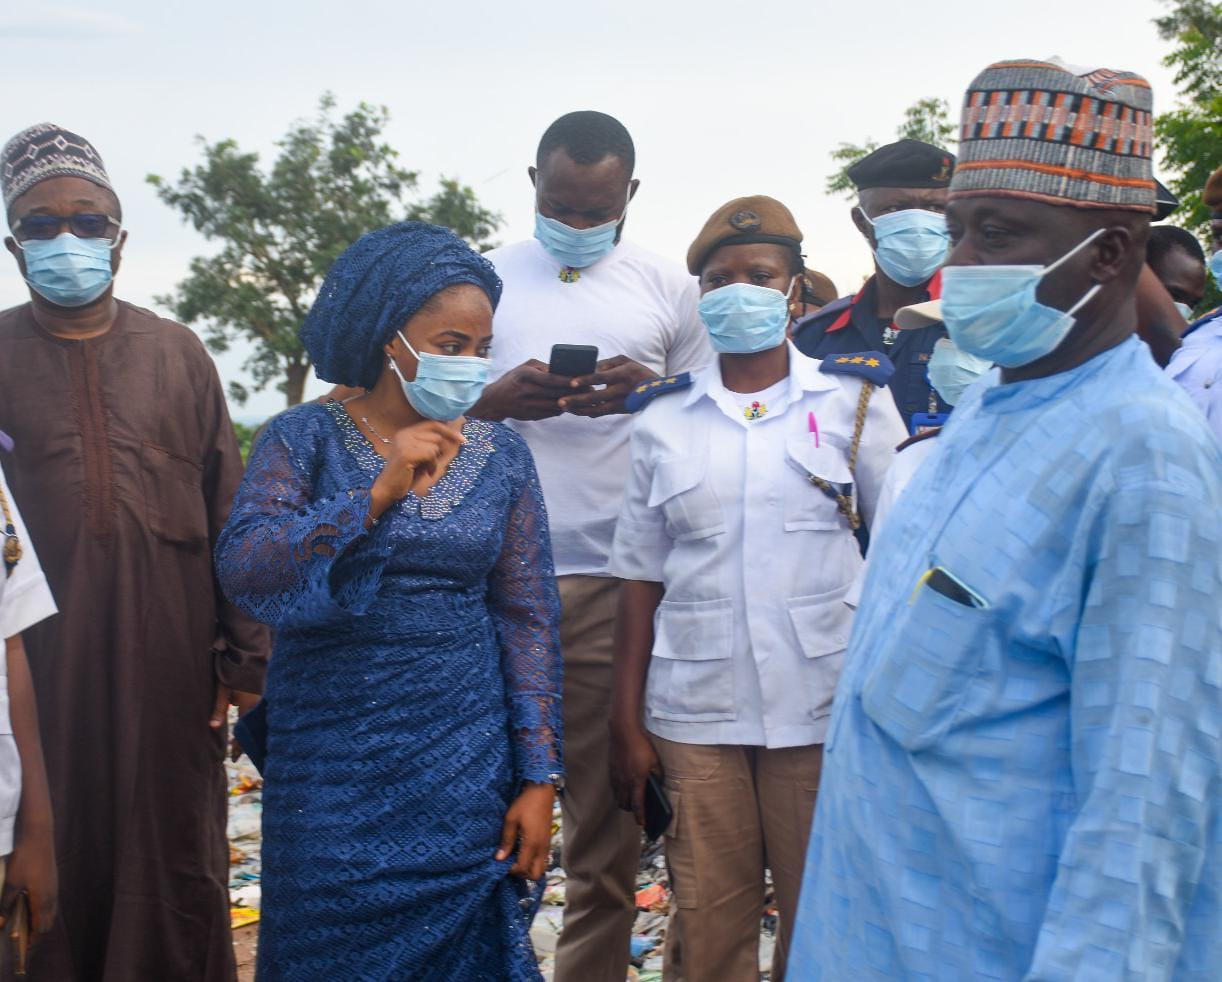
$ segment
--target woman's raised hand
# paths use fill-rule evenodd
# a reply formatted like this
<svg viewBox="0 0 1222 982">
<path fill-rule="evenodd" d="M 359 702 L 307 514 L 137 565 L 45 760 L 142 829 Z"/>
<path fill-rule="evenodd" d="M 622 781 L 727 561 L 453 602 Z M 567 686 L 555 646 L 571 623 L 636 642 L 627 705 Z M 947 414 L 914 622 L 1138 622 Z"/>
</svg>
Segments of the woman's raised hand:
<svg viewBox="0 0 1222 982">
<path fill-rule="evenodd" d="M 465 444 L 466 440 L 460 431 L 445 423 L 432 420 L 425 420 L 398 430 L 390 440 L 390 451 L 383 469 L 371 487 L 371 517 L 375 519 L 408 493 L 419 471 L 432 476 L 439 462 L 451 450 Z"/>
</svg>

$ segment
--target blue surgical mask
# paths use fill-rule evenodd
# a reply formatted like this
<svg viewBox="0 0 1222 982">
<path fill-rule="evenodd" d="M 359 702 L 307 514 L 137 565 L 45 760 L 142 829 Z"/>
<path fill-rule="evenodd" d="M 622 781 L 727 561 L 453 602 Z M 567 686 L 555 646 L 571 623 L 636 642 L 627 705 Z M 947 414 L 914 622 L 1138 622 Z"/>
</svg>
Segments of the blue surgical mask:
<svg viewBox="0 0 1222 982">
<path fill-rule="evenodd" d="M 1191 322 L 1193 319 L 1193 307 L 1185 303 L 1179 302 L 1174 302 L 1174 305 L 1186 322 Z"/>
<path fill-rule="evenodd" d="M 577 229 L 542 214 L 536 208 L 535 236 L 551 256 L 569 268 L 583 269 L 589 267 L 611 252 L 615 246 L 619 228 L 625 219 L 628 203 L 626 199 L 623 212 L 618 218 L 601 225 L 584 229 Z"/>
<path fill-rule="evenodd" d="M 777 347 L 786 340 L 786 329 L 789 321 L 788 292 L 751 284 L 735 283 L 714 290 L 702 296 L 699 302 L 699 314 L 709 334 L 712 347 L 720 353 L 753 353 Z"/>
<path fill-rule="evenodd" d="M 1222 249 L 1212 254 L 1208 262 L 1208 266 L 1216 282 L 1222 286 Z"/>
<path fill-rule="evenodd" d="M 957 405 L 965 389 L 991 368 L 991 363 L 961 350 L 950 340 L 945 338 L 937 341 L 928 364 L 927 374 L 929 381 L 943 401 L 952 406 Z"/>
<path fill-rule="evenodd" d="M 910 209 L 884 214 L 873 220 L 860 207 L 861 216 L 874 228 L 875 244 L 874 255 L 882 271 L 895 282 L 910 287 L 927 282 L 944 262 L 949 246 L 949 235 L 944 215 L 921 209 Z"/>
<path fill-rule="evenodd" d="M 113 280 L 111 256 L 118 239 L 82 239 L 69 232 L 64 232 L 52 239 L 23 241 L 18 243 L 24 254 L 26 281 L 33 290 L 50 302 L 63 307 L 79 307 L 87 305 L 102 295 Z"/>
<path fill-rule="evenodd" d="M 394 359 L 390 359 L 390 366 L 399 378 L 406 398 L 413 408 L 424 417 L 443 422 L 454 420 L 466 413 L 480 398 L 486 383 L 491 364 L 491 359 L 471 356 L 441 355 L 417 352 L 399 331 L 398 336 L 417 360 L 416 377 L 411 381 L 405 380 Z"/>
<path fill-rule="evenodd" d="M 1041 280 L 1103 232 L 1098 229 L 1055 262 L 1047 266 L 1031 265 L 1010 265 L 946 266 L 942 272 L 942 317 L 952 341 L 965 352 L 1009 368 L 1025 365 L 1049 354 L 1060 345 L 1075 323 L 1075 315 L 1102 287 L 1097 283 L 1067 312 L 1038 303 L 1036 292 Z"/>
</svg>

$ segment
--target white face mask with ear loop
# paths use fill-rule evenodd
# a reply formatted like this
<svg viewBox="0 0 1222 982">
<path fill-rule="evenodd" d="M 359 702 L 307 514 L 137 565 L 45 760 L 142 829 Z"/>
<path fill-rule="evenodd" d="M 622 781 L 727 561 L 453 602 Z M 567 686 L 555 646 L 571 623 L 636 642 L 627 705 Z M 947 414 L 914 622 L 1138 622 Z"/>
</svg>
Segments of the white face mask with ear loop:
<svg viewBox="0 0 1222 982">
<path fill-rule="evenodd" d="M 942 317 L 952 341 L 964 352 L 1008 368 L 1020 367 L 1046 356 L 1059 346 L 1076 322 L 1075 314 L 1094 298 L 1103 285 L 1096 282 L 1067 312 L 1046 306 L 1035 298 L 1040 281 L 1107 230 L 1100 227 L 1050 265 L 1005 265 L 945 266 L 942 271 Z"/>
</svg>

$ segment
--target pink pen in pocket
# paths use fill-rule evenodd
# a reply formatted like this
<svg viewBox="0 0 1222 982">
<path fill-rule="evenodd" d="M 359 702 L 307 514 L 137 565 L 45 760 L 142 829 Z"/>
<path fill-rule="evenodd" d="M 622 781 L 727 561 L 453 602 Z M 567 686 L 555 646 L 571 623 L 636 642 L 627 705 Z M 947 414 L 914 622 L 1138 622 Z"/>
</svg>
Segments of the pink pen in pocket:
<svg viewBox="0 0 1222 982">
<path fill-rule="evenodd" d="M 815 416 L 813 412 L 808 412 L 808 429 L 813 436 L 815 448 L 819 450 L 820 444 L 819 428 Z"/>
</svg>

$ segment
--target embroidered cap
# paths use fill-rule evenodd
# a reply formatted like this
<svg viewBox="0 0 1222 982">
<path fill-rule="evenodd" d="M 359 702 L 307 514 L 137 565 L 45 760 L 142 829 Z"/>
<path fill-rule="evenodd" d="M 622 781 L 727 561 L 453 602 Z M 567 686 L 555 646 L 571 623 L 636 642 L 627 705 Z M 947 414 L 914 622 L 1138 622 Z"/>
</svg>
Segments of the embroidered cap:
<svg viewBox="0 0 1222 982">
<path fill-rule="evenodd" d="M 960 156 L 950 187 L 950 200 L 975 196 L 1015 197 L 1068 206 L 1155 212 L 1155 184 L 1152 172 L 1152 95 L 1148 81 L 1135 74 L 1119 70 L 1073 68 L 1057 60 L 1012 60 L 990 65 L 971 82 L 966 94 L 960 125 Z"/>
<path fill-rule="evenodd" d="M 10 139 L 0 154 L 0 181 L 6 210 L 19 197 L 37 184 L 52 177 L 69 176 L 82 178 L 115 193 L 100 155 L 88 140 L 53 123 L 42 123 L 30 127 Z"/>
</svg>

